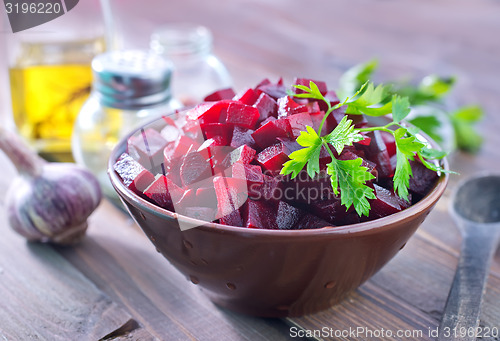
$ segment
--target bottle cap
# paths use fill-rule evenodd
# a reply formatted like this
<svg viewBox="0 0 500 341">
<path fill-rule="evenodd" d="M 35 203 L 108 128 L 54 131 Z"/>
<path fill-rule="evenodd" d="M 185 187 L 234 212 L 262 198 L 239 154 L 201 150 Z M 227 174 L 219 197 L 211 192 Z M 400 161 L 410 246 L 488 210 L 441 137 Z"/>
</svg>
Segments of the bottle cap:
<svg viewBox="0 0 500 341">
<path fill-rule="evenodd" d="M 92 62 L 92 67 L 94 79 L 93 83 L 93 87 L 99 96 L 100 101 L 103 106 L 132 110 L 155 105 L 168 101 L 171 97 L 170 88 L 170 83 L 173 65 L 162 57 L 154 53 L 140 50 L 123 50 L 121 51 L 114 51 L 101 54 L 95 57 Z"/>
</svg>

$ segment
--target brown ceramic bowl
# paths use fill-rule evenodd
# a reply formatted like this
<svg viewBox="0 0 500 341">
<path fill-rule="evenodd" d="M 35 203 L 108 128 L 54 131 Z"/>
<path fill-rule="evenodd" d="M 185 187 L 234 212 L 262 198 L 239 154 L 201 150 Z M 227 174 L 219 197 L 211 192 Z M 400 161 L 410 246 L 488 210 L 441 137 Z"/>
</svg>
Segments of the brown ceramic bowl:
<svg viewBox="0 0 500 341">
<path fill-rule="evenodd" d="M 264 317 L 298 316 L 323 310 L 339 302 L 384 266 L 404 245 L 424 220 L 445 190 L 449 178 L 445 175 L 441 176 L 431 191 L 418 203 L 398 213 L 372 221 L 344 226 L 305 230 L 266 230 L 227 226 L 215 223 L 208 223 L 173 213 L 143 199 L 128 189 L 113 170 L 113 164 L 125 149 L 127 137 L 115 148 L 110 158 L 108 171 L 112 184 L 130 213 L 156 247 L 189 281 L 198 286 L 216 304 L 234 311 Z M 199 227 L 181 231 L 179 227 L 179 221 Z"/>
</svg>

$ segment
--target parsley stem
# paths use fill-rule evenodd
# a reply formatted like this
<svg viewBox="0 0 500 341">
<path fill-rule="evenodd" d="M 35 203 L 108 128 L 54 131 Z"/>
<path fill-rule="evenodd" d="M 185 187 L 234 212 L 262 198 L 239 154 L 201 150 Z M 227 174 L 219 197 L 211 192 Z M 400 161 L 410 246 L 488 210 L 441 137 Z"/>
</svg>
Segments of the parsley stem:
<svg viewBox="0 0 500 341">
<path fill-rule="evenodd" d="M 394 134 L 394 131 L 388 128 L 394 125 L 400 126 L 398 123 L 394 122 L 390 122 L 390 123 L 384 126 L 380 127 L 373 127 L 363 128 L 357 129 L 358 132 L 362 132 L 379 131 L 384 131 L 389 133 Z"/>
<path fill-rule="evenodd" d="M 330 113 L 334 110 L 329 101 L 325 101 L 328 107 L 328 109 L 323 118 L 320 124 L 317 132 L 318 136 L 322 137 L 321 136 L 321 134 L 324 123 L 325 125 L 326 120 Z"/>
</svg>

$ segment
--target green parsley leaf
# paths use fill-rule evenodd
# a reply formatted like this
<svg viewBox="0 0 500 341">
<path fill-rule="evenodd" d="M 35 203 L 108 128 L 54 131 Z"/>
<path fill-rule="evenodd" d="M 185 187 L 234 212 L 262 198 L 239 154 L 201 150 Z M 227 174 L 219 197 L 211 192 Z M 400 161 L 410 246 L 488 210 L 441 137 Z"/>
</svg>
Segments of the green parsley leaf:
<svg viewBox="0 0 500 341">
<path fill-rule="evenodd" d="M 435 141 L 439 143 L 443 142 L 443 137 L 439 134 L 439 130 L 441 127 L 441 122 L 434 116 L 421 115 L 423 116 L 418 116 L 412 119 L 408 120 L 408 122 L 415 126 L 419 128 L 430 137 Z"/>
<path fill-rule="evenodd" d="M 424 158 L 432 160 L 441 159 L 445 157 L 448 153 L 447 152 L 435 149 L 427 148 L 429 147 L 423 147 L 420 152 L 420 156 L 424 157 Z"/>
<path fill-rule="evenodd" d="M 364 114 L 370 116 L 382 116 L 391 113 L 392 109 L 392 103 L 390 102 L 384 105 L 380 105 L 382 101 L 387 95 L 388 91 L 387 87 L 383 85 L 378 85 L 376 88 L 373 83 L 369 82 L 366 86 L 363 92 L 347 102 L 346 113 L 360 115 Z"/>
<path fill-rule="evenodd" d="M 358 131 L 354 130 L 354 125 L 352 125 L 352 120 L 349 120 L 347 116 L 344 116 L 333 131 L 322 139 L 329 143 L 334 147 L 338 154 L 342 153 L 344 146 L 350 146 L 354 142 L 360 141 L 364 139 L 362 135 Z"/>
<path fill-rule="evenodd" d="M 414 159 L 414 155 L 425 147 L 425 144 L 421 142 L 413 135 L 409 135 L 407 129 L 399 128 L 394 133 L 396 144 L 396 158 L 397 162 L 394 177 L 394 188 L 400 198 L 408 200 L 408 195 L 409 179 L 412 175 L 411 167 L 409 161 Z"/>
<path fill-rule="evenodd" d="M 300 135 L 297 139 L 297 143 L 305 148 L 300 149 L 291 153 L 289 156 L 290 160 L 284 163 L 283 167 L 280 173 L 284 175 L 292 174 L 292 178 L 295 178 L 307 163 L 307 173 L 313 179 L 320 170 L 319 161 L 319 157 L 322 145 L 322 141 L 313 128 L 306 126 L 307 131 L 302 131 Z"/>
<path fill-rule="evenodd" d="M 410 112 L 410 105 L 409 101 L 407 97 L 402 97 L 398 95 L 393 95 L 391 100 L 392 104 L 392 113 L 393 121 L 396 122 L 400 122 L 406 118 Z"/>
<path fill-rule="evenodd" d="M 362 159 L 358 158 L 353 160 L 338 160 L 332 157 L 332 162 L 327 165 L 327 172 L 330 176 L 333 189 L 335 194 L 338 195 L 340 190 L 341 203 L 348 209 L 353 205 L 359 216 L 366 215 L 364 216 L 369 216 L 370 204 L 368 199 L 375 199 L 376 197 L 372 188 L 366 186 L 366 182 L 374 178 L 373 174 L 369 173 L 367 168 L 362 166 Z"/>
<path fill-rule="evenodd" d="M 337 94 L 342 98 L 351 97 L 355 94 L 356 90 L 360 88 L 362 84 L 368 82 L 371 78 L 378 65 L 378 61 L 374 59 L 365 63 L 359 64 L 347 70 L 341 77 L 339 83 L 339 87 L 337 90 Z"/>
</svg>

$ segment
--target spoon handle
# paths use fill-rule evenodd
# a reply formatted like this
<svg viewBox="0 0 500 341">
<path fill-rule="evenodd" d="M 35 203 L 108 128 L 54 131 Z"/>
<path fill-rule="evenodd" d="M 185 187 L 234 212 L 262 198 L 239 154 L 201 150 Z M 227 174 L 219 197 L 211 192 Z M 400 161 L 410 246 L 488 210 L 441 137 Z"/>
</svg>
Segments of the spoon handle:
<svg viewBox="0 0 500 341">
<path fill-rule="evenodd" d="M 438 340 L 476 340 L 477 328 L 479 324 L 479 317 L 482 301 L 482 297 L 486 287 L 486 280 L 488 276 L 491 260 L 498 243 L 498 234 L 494 235 L 486 233 L 482 233 L 474 230 L 479 228 L 472 227 L 465 232 L 462 244 L 462 248 L 455 275 L 449 295 L 446 304 L 443 317 L 439 329 L 439 336 Z"/>
</svg>

